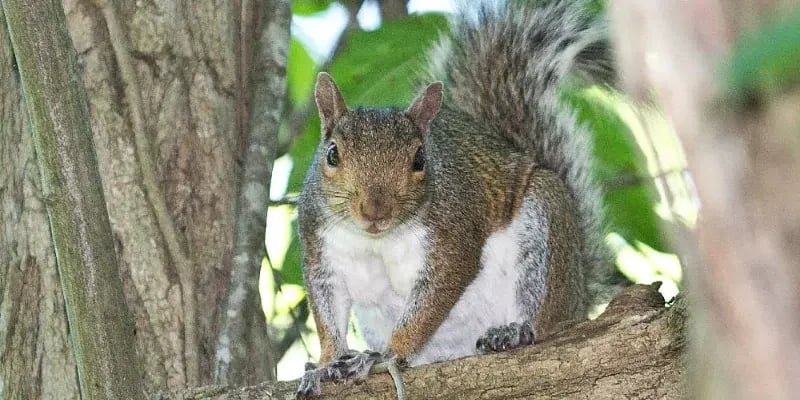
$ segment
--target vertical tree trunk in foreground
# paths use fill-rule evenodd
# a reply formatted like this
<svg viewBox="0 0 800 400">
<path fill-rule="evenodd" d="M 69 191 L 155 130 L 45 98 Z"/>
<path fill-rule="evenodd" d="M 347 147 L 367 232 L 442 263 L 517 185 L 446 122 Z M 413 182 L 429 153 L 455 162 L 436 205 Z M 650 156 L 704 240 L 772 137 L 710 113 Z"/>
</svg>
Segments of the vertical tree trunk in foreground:
<svg viewBox="0 0 800 400">
<path fill-rule="evenodd" d="M 137 351 L 143 362 L 145 388 L 150 392 L 167 389 L 174 390 L 211 383 L 219 322 L 231 271 L 234 216 L 242 153 L 245 146 L 238 111 L 244 95 L 239 86 L 241 72 L 236 50 L 240 42 L 241 2 L 217 0 L 134 2 L 118 2 L 65 0 L 63 4 L 69 31 L 78 54 L 78 68 L 89 99 L 92 128 L 101 178 L 127 303 L 134 316 Z M 17 399 L 78 399 L 77 380 L 45 209 L 26 114 L 4 19 L 0 27 L 0 221 L 0 368 L 0 397 Z M 249 104 L 254 113 L 275 105 Z"/>
<path fill-rule="evenodd" d="M 789 399 L 797 397 L 797 380 L 800 375 L 800 190 L 800 135 L 800 91 L 796 86 L 787 93 L 748 93 L 753 98 L 743 102 L 729 90 L 728 69 L 735 41 L 749 31 L 756 31 L 761 24 L 798 11 L 797 1 L 749 0 L 702 0 L 687 3 L 655 0 L 624 0 L 611 2 L 622 61 L 622 75 L 635 93 L 645 93 L 654 88 L 656 99 L 668 114 L 684 144 L 702 205 L 694 249 L 683 249 L 691 262 L 687 267 L 695 330 L 691 348 L 693 398 L 714 399 Z"/>
<path fill-rule="evenodd" d="M 105 205 L 90 124 L 87 99 L 76 70 L 77 58 L 68 33 L 62 6 L 57 0 L 28 1 L 4 0 L 2 5 L 19 70 L 25 100 L 30 118 L 41 182 L 67 312 L 81 395 L 85 399 L 145 399 L 145 394 L 141 382 L 141 372 L 135 352 L 133 322 L 124 298 L 109 220 Z"/>
</svg>

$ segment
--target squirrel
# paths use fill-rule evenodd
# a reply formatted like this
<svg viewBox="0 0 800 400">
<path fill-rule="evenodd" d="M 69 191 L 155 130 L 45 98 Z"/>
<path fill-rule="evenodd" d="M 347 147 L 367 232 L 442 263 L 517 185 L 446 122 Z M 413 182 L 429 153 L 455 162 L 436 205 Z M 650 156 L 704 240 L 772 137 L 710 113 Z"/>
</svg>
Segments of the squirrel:
<svg viewBox="0 0 800 400">
<path fill-rule="evenodd" d="M 590 177 L 592 165 L 589 131 L 577 122 L 574 111 L 560 102 L 558 86 L 574 76 L 608 84 L 613 74 L 607 31 L 601 19 L 587 10 L 585 1 L 555 0 L 534 3 L 509 1 L 501 5 L 483 5 L 456 14 L 451 30 L 433 49 L 428 60 L 430 83 L 405 109 L 388 107 L 348 107 L 332 78 L 325 72 L 319 73 L 314 92 L 321 122 L 321 139 L 298 199 L 298 229 L 303 251 L 303 275 L 321 346 L 320 368 L 310 364 L 297 392 L 300 397 L 320 395 L 320 381 L 362 377 L 381 359 L 417 365 L 528 345 L 562 322 L 586 318 L 588 307 L 602 290 L 604 279 L 614 268 L 602 239 L 604 227 L 600 204 L 601 192 Z M 370 351 L 361 353 L 349 350 L 345 336 L 352 311 Z"/>
</svg>

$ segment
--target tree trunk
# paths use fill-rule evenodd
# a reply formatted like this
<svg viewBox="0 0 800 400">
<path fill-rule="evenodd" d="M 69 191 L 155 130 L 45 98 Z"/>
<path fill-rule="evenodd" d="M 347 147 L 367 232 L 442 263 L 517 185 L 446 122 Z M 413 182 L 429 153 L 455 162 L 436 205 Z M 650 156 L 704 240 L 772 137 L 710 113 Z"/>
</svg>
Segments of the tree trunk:
<svg viewBox="0 0 800 400">
<path fill-rule="evenodd" d="M 2 366 L 2 383 L 0 387 L 0 397 L 10 399 L 30 399 L 45 398 L 78 399 L 79 393 L 75 364 L 68 332 L 64 301 L 59 281 L 33 144 L 30 126 L 4 15 L 0 9 L 0 127 L 0 199 L 3 228 L 0 232 L 0 302 L 0 362 Z"/>
<path fill-rule="evenodd" d="M 687 312 L 682 300 L 666 310 L 656 286 L 636 285 L 626 289 L 597 320 L 582 322 L 552 335 L 536 345 L 509 352 L 466 358 L 407 369 L 401 373 L 408 399 L 684 399 L 683 374 L 683 353 Z M 239 400 L 260 399 L 294 399 L 298 381 L 269 383 L 243 388 L 215 386 L 190 390 L 171 397 L 177 399 Z M 354 382 L 323 385 L 323 399 L 396 399 L 395 386 L 387 373 L 371 374 L 361 385 Z"/>
<path fill-rule="evenodd" d="M 653 0 L 623 0 L 611 2 L 622 63 L 621 73 L 633 94 L 653 94 L 669 117 L 684 144 L 702 206 L 696 236 L 683 239 L 687 273 L 694 321 L 691 376 L 692 398 L 715 399 L 796 399 L 797 378 L 800 374 L 800 209 L 800 186 L 797 174 L 800 169 L 800 117 L 800 94 L 796 78 L 774 93 L 755 91 L 741 95 L 730 90 L 731 63 L 738 40 L 785 15 L 794 15 L 795 33 L 800 10 L 797 0 L 706 0 L 689 3 Z M 790 39 L 778 46 L 790 46 L 797 55 L 797 39 Z M 748 48 L 764 57 L 769 55 L 763 48 Z M 756 80 L 760 71 L 751 71 L 749 78 Z"/>
<path fill-rule="evenodd" d="M 238 59 L 241 8 L 238 1 L 146 2 L 121 1 L 115 6 L 102 1 L 64 0 L 64 7 L 88 98 L 100 172 L 128 306 L 135 317 L 137 351 L 143 362 L 147 391 L 174 390 L 211 382 L 218 326 L 231 271 L 233 227 L 241 159 L 246 145 L 240 121 L 240 71 Z M 4 19 L 0 31 L 0 196 L 3 226 L 0 240 L 0 330 L 1 398 L 28 399 L 45 398 L 78 399 L 76 374 L 41 189 L 28 124 Z M 251 109 L 263 110 L 265 105 L 251 104 Z"/>
<path fill-rule="evenodd" d="M 26 105 L 32 126 L 31 130 L 41 182 L 69 324 L 81 395 L 82 399 L 145 399 L 140 366 L 136 357 L 133 321 L 124 297 L 111 230 L 102 189 L 90 124 L 86 93 L 77 76 L 77 56 L 68 34 L 62 4 L 56 0 L 31 1 L 3 0 L 2 5 L 15 54 Z M 40 26 L 49 26 L 49 31 L 41 30 Z"/>
</svg>

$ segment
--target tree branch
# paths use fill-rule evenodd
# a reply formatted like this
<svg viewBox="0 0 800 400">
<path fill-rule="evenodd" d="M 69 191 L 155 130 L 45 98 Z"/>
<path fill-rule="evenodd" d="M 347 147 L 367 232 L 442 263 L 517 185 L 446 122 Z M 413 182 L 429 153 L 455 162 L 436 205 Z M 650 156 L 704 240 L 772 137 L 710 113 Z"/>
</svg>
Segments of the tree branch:
<svg viewBox="0 0 800 400">
<path fill-rule="evenodd" d="M 245 0 L 244 5 L 250 4 L 254 8 L 246 13 L 258 16 L 254 36 L 253 60 L 249 63 L 248 77 L 249 107 L 248 131 L 245 158 L 238 198 L 234 232 L 233 263 L 225 308 L 221 314 L 223 319 L 217 341 L 214 372 L 216 383 L 235 384 L 252 383 L 265 379 L 275 379 L 276 361 L 273 357 L 265 317 L 261 307 L 258 285 L 260 268 L 263 257 L 267 211 L 269 203 L 269 188 L 286 83 L 286 67 L 289 39 L 290 6 L 287 0 L 271 0 L 259 5 Z M 246 54 L 250 51 L 243 48 L 242 53 Z"/>
<path fill-rule="evenodd" d="M 407 369 L 403 373 L 407 397 L 413 399 L 508 399 L 521 398 L 544 399 L 628 398 L 671 399 L 683 398 L 682 375 L 682 351 L 685 345 L 686 308 L 682 299 L 668 309 L 663 308 L 663 299 L 654 286 L 635 285 L 625 289 L 598 319 L 578 323 L 545 339 L 536 345 L 509 352 L 472 357 Z M 174 397 L 184 399 L 294 399 L 297 381 L 262 384 L 243 388 L 209 387 L 192 390 Z M 373 374 L 364 383 L 324 384 L 325 399 L 395 399 L 394 385 L 388 374 Z"/>
<path fill-rule="evenodd" d="M 408 0 L 382 0 L 380 3 L 380 8 L 381 20 L 385 22 L 404 17 L 408 16 L 408 10 L 407 6 Z"/>
</svg>

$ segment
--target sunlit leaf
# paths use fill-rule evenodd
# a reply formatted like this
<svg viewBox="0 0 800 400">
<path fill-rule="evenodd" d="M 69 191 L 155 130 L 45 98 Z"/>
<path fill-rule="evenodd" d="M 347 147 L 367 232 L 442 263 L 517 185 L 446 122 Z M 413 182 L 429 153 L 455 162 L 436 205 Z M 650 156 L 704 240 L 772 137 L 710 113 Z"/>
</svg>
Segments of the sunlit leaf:
<svg viewBox="0 0 800 400">
<path fill-rule="evenodd" d="M 330 0 L 292 0 L 292 13 L 299 15 L 309 15 L 317 13 L 326 10 L 330 5 L 334 1 Z"/>
<path fill-rule="evenodd" d="M 641 153 L 628 126 L 607 101 L 601 101 L 584 90 L 565 90 L 564 98 L 576 108 L 579 119 L 590 127 L 593 134 L 596 163 L 595 179 L 607 188 L 603 203 L 611 230 L 618 233 L 631 243 L 638 241 L 660 251 L 664 250 L 664 239 L 659 226 L 660 220 L 654 209 L 654 188 L 647 169 L 644 157 Z"/>
</svg>

